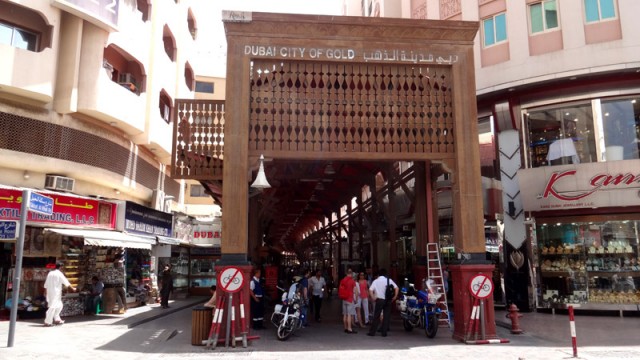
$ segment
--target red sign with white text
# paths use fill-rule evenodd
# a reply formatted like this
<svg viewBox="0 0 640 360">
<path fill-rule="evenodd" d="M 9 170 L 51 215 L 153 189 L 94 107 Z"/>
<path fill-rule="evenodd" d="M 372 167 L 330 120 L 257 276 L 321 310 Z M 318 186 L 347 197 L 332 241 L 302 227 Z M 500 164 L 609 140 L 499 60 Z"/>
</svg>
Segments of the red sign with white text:
<svg viewBox="0 0 640 360">
<path fill-rule="evenodd" d="M 67 225 L 79 227 L 92 227 L 104 229 L 115 229 L 116 211 L 117 205 L 104 201 L 63 195 L 52 193 L 39 193 L 54 199 L 53 212 L 50 216 L 32 212 L 29 212 L 27 220 L 29 223 Z M 0 188 L 0 220 L 20 220 L 22 201 L 22 190 Z"/>
</svg>

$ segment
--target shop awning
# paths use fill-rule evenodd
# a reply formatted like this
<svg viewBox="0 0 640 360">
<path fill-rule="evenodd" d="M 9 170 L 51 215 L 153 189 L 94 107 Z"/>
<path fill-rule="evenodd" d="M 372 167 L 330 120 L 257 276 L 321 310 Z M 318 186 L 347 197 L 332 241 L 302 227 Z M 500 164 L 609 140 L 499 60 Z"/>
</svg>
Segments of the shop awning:
<svg viewBox="0 0 640 360">
<path fill-rule="evenodd" d="M 182 243 L 180 239 L 171 237 L 159 236 L 157 236 L 158 243 L 162 244 L 173 245 L 179 245 Z"/>
<path fill-rule="evenodd" d="M 155 238 L 136 236 L 117 231 L 101 230 L 89 230 L 67 229 L 48 228 L 47 231 L 54 232 L 63 235 L 74 237 L 80 237 L 84 238 L 84 245 L 113 247 L 120 247 L 151 250 L 151 246 L 155 244 Z"/>
</svg>

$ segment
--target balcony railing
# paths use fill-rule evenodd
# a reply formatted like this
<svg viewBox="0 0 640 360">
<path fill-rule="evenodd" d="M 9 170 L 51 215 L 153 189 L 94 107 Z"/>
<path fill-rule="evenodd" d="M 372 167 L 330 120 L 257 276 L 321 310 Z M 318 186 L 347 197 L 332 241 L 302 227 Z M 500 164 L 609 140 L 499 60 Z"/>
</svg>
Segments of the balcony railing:
<svg viewBox="0 0 640 360">
<path fill-rule="evenodd" d="M 78 92 L 78 112 L 84 113 L 109 124 L 110 125 L 119 127 L 129 135 L 139 135 L 145 131 L 145 115 L 146 93 L 137 94 L 117 83 L 110 80 L 105 73 L 101 70 L 98 75 L 95 84 L 91 83 L 92 88 L 88 89 L 80 88 Z"/>
<path fill-rule="evenodd" d="M 54 51 L 50 49 L 46 49 L 40 52 L 34 52 L 13 47 L 8 45 L 0 44 L 0 78 L 0 86 L 3 91 L 42 102 L 51 102 L 53 98 L 54 81 L 56 72 L 55 68 L 56 60 L 56 55 Z"/>
</svg>

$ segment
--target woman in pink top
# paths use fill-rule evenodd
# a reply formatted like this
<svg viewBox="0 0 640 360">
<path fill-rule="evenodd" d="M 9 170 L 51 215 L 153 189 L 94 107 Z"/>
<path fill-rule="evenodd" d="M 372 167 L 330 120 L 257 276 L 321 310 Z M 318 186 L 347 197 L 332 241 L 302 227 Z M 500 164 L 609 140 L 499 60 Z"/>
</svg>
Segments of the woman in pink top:
<svg viewBox="0 0 640 360">
<path fill-rule="evenodd" d="M 369 304 L 368 297 L 369 299 L 368 285 L 365 274 L 361 272 L 358 278 L 359 294 L 361 302 L 361 307 L 364 313 L 364 325 L 369 325 Z M 363 326 L 362 315 L 359 310 L 357 314 L 358 316 L 358 320 L 361 327 Z"/>
</svg>

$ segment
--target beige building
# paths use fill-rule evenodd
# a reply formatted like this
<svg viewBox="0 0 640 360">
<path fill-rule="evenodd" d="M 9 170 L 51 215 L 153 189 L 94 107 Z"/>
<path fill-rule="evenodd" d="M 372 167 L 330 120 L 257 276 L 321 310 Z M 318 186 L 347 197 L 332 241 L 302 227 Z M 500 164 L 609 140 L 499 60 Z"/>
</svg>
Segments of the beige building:
<svg viewBox="0 0 640 360">
<path fill-rule="evenodd" d="M 635 17 L 640 11 L 640 2 L 632 0 L 530 0 L 522 1 L 488 0 L 469 1 L 451 0 L 344 0 L 344 10 L 347 15 L 394 17 L 422 19 L 478 21 L 479 31 L 474 43 L 477 99 L 480 129 L 483 185 L 487 200 L 492 193 L 501 193 L 503 212 L 493 214 L 485 208 L 486 224 L 493 224 L 504 241 L 504 262 L 499 264 L 503 271 L 507 302 L 515 302 L 519 308 L 563 308 L 569 303 L 582 303 L 581 309 L 632 311 L 640 301 L 635 289 L 640 287 L 640 269 L 638 265 L 640 222 L 640 199 L 637 193 L 640 162 L 640 24 Z M 522 272 L 530 263 L 532 270 Z"/>
<path fill-rule="evenodd" d="M 170 208 L 184 211 L 184 185 L 169 177 L 173 125 L 172 112 L 175 98 L 194 98 L 199 86 L 206 89 L 209 82 L 196 81 L 196 70 L 192 66 L 196 45 L 206 34 L 198 34 L 198 19 L 192 1 L 116 1 L 112 7 L 108 3 L 76 0 L 40 0 L 28 1 L 0 0 L 0 184 L 36 188 L 47 188 L 72 192 L 81 195 L 130 200 L 162 210 Z M 224 96 L 224 85 L 216 86 L 216 96 Z"/>
</svg>

